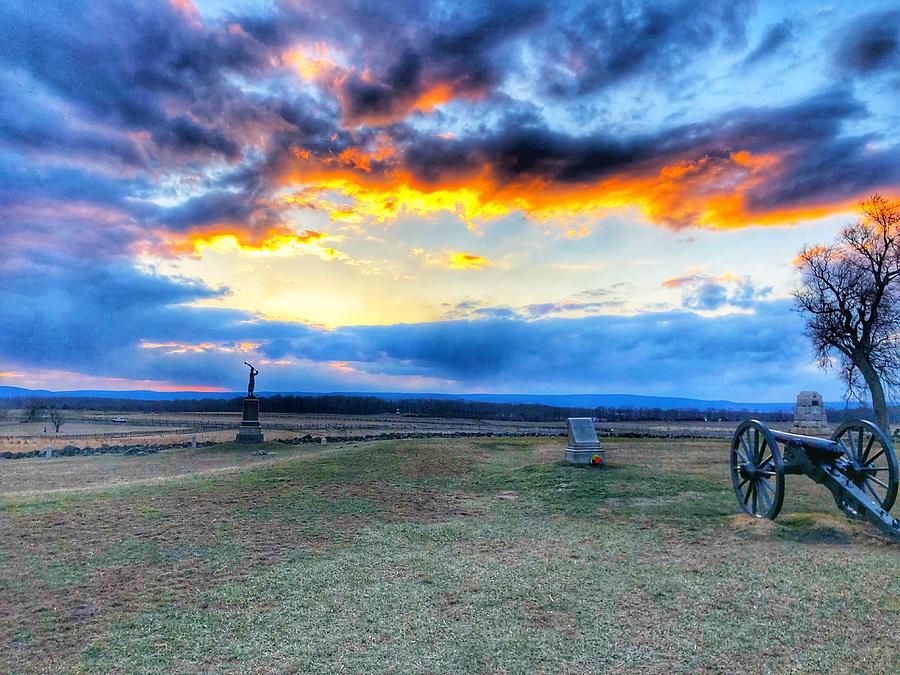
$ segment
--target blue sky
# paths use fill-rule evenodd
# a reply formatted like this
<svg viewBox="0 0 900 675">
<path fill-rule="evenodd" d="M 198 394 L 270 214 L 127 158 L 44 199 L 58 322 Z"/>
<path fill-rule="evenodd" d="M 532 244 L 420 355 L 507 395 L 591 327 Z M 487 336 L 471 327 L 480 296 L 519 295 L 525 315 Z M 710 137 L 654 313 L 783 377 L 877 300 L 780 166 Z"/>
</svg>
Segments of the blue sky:
<svg viewBox="0 0 900 675">
<path fill-rule="evenodd" d="M 876 190 L 896 200 L 900 183 L 900 11 L 893 2 L 476 2 L 196 2 L 177 0 L 29 3 L 13 0 L 0 6 L 0 376 L 3 384 L 47 388 L 239 389 L 246 359 L 258 365 L 260 389 L 651 394 L 764 401 L 789 400 L 802 388 L 840 397 L 840 383 L 816 367 L 789 297 L 798 276 L 792 262 L 801 246 L 826 242 L 857 215 L 857 203 Z"/>
</svg>

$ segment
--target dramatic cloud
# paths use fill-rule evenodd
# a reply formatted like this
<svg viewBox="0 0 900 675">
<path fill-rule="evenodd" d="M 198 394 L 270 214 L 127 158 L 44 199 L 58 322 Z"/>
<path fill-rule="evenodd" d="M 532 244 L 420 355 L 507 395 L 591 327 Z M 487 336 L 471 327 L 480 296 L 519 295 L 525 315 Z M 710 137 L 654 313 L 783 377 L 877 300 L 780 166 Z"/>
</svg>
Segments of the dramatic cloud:
<svg viewBox="0 0 900 675">
<path fill-rule="evenodd" d="M 731 263 L 715 268 L 708 254 L 645 254 L 647 236 L 658 236 L 679 246 L 691 236 L 727 237 L 766 255 L 753 227 L 816 222 L 841 213 L 875 189 L 892 196 L 900 185 L 897 121 L 882 96 L 897 68 L 900 14 L 894 9 L 857 16 L 839 6 L 814 21 L 787 6 L 758 11 L 754 2 L 504 2 L 408 0 L 386 3 L 322 0 L 240 3 L 233 9 L 201 0 L 102 1 L 35 3 L 13 0 L 0 4 L 0 359 L 4 373 L 33 368 L 84 376 L 233 387 L 224 370 L 240 350 L 265 358 L 286 384 L 309 373 L 309 386 L 456 388 L 586 387 L 602 376 L 610 387 L 627 387 L 627 373 L 657 372 L 701 390 L 705 381 L 674 361 L 676 342 L 707 355 L 732 343 L 781 364 L 781 369 L 734 370 L 735 381 L 802 368 L 801 348 L 773 357 L 765 336 L 787 281 L 760 287 Z M 647 312 L 668 305 L 663 280 L 683 293 L 679 312 Z M 717 270 L 677 280 L 684 269 Z M 613 288 L 627 274 L 629 293 Z"/>
<path fill-rule="evenodd" d="M 561 18 L 540 39 L 542 62 L 548 64 L 540 71 L 541 77 L 551 91 L 559 95 L 584 95 L 627 78 L 652 73 L 661 80 L 717 46 L 733 46 L 743 41 L 744 25 L 751 6 L 751 2 L 708 3 L 701 0 L 680 0 L 667 3 L 636 3 L 624 1 L 607 2 L 600 5 L 589 3 L 567 4 L 560 9 Z"/>
<path fill-rule="evenodd" d="M 895 75 L 900 65 L 900 9 L 886 12 L 878 12 L 865 15 L 841 32 L 841 41 L 835 57 L 837 65 L 848 72 L 865 75 L 881 71 L 887 71 Z"/>
</svg>

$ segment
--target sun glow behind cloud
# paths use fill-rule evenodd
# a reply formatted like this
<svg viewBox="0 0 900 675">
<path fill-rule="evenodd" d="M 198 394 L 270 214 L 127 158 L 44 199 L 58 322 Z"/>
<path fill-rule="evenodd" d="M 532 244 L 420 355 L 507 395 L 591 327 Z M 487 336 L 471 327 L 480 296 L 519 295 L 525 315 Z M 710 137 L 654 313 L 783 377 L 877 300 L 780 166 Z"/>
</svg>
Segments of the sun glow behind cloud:
<svg viewBox="0 0 900 675">
<path fill-rule="evenodd" d="M 853 200 L 838 200 L 819 204 L 767 209 L 748 205 L 747 193 L 779 171 L 779 158 L 774 155 L 756 156 L 747 151 L 737 151 L 726 157 L 703 156 L 698 159 L 684 159 L 668 165 L 626 171 L 592 183 L 565 184 L 534 177 L 499 181 L 488 167 L 451 177 L 437 185 L 424 184 L 399 165 L 378 175 L 370 173 L 366 164 L 363 171 L 321 163 L 299 153 L 297 163 L 287 168 L 281 177 L 286 203 L 327 213 L 337 223 L 391 222 L 403 216 L 431 217 L 440 213 L 453 214 L 472 228 L 517 212 L 565 231 L 570 237 L 586 234 L 590 222 L 616 210 L 637 208 L 648 222 L 678 229 L 694 226 L 709 229 L 729 229 L 760 225 L 781 225 L 853 211 Z M 382 150 L 380 160 L 388 160 L 394 153 Z"/>
</svg>

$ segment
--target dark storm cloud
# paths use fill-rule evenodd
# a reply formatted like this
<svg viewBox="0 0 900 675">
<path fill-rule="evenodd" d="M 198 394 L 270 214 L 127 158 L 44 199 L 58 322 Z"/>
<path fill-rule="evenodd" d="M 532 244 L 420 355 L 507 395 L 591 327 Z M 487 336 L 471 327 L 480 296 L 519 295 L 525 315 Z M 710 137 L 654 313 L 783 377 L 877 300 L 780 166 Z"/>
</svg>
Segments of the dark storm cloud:
<svg viewBox="0 0 900 675">
<path fill-rule="evenodd" d="M 716 47 L 733 48 L 744 43 L 745 24 L 754 3 L 747 1 L 712 3 L 701 0 L 678 0 L 666 3 L 638 3 L 619 0 L 605 3 L 563 4 L 558 8 L 556 21 L 541 35 L 542 77 L 550 92 L 563 96 L 584 95 L 635 76 L 651 76 L 661 80 Z"/>
<path fill-rule="evenodd" d="M 795 39 L 794 31 L 795 21 L 791 19 L 786 19 L 769 27 L 757 45 L 742 62 L 743 67 L 749 67 L 770 59 L 779 53 Z"/>
<path fill-rule="evenodd" d="M 521 126 L 502 124 L 497 132 L 457 139 L 445 139 L 432 137 L 414 138 L 405 149 L 403 157 L 406 166 L 426 182 L 434 182 L 483 166 L 490 168 L 497 179 L 503 181 L 527 177 L 538 177 L 553 182 L 586 182 L 595 180 L 615 170 L 631 166 L 656 154 L 655 139 L 640 137 L 622 140 L 616 137 L 603 135 L 581 137 L 551 130 L 542 123 Z"/>
<path fill-rule="evenodd" d="M 882 71 L 895 74 L 900 70 L 900 10 L 869 13 L 842 28 L 837 37 L 840 41 L 835 57 L 835 63 L 842 70 L 851 74 L 866 75 Z"/>
<path fill-rule="evenodd" d="M 209 191 L 202 195 L 190 199 L 177 206 L 162 210 L 159 215 L 159 221 L 174 229 L 202 226 L 215 223 L 242 223 L 249 219 L 253 210 L 253 204 L 245 194 L 225 191 Z"/>
<path fill-rule="evenodd" d="M 152 226 L 182 230 L 257 213 L 264 214 L 251 228 L 267 228 L 279 219 L 267 202 L 282 176 L 290 174 L 299 154 L 330 166 L 344 150 L 369 148 L 378 130 L 364 126 L 351 131 L 341 127 L 342 120 L 373 118 L 398 152 L 394 159 L 374 160 L 365 171 L 370 177 L 405 169 L 424 185 L 487 168 L 498 184 L 535 177 L 553 184 L 589 184 L 619 172 L 652 171 L 669 162 L 726 156 L 738 150 L 782 155 L 782 169 L 754 188 L 749 200 L 758 209 L 857 193 L 876 177 L 888 184 L 897 175 L 896 148 L 872 136 L 844 138 L 845 124 L 868 113 L 847 91 L 832 90 L 780 109 L 742 109 L 708 122 L 630 136 L 602 131 L 586 136 L 556 130 L 535 111 L 489 99 L 511 73 L 521 73 L 521 47 L 526 44 L 540 63 L 564 64 L 577 53 L 579 66 L 572 81 L 544 74 L 543 82 L 585 93 L 636 76 L 661 77 L 722 43 L 740 44 L 748 8 L 745 3 L 610 3 L 559 7 L 538 3 L 429 3 L 283 2 L 262 18 L 237 16 L 205 24 L 161 1 L 136 5 L 119 1 L 83 5 L 83 21 L 73 30 L 70 18 L 76 4 L 32 7 L 19 1 L 2 7 L 4 42 L 0 62 L 10 72 L 0 82 L 6 96 L 0 104 L 0 142 L 28 154 L 82 163 L 88 173 L 127 167 L 136 184 L 123 186 L 120 201 L 132 216 Z M 475 125 L 455 139 L 436 138 L 394 118 L 407 116 L 416 100 L 439 85 L 448 86 L 453 96 L 488 95 L 487 107 L 508 110 L 495 124 Z M 314 95 L 280 82 L 279 50 L 313 38 L 341 48 L 350 65 L 336 89 Z M 211 191 L 166 210 L 144 203 L 149 191 L 138 184 L 155 171 L 197 172 L 224 161 L 233 166 L 205 182 Z M 789 39 L 790 22 L 773 25 L 749 58 L 760 58 Z M 266 89 L 238 89 L 232 78 L 275 77 Z M 889 25 L 896 13 L 887 13 L 880 22 Z"/>
<path fill-rule="evenodd" d="M 387 67 L 380 72 L 375 80 L 365 80 L 355 74 L 347 78 L 341 86 L 341 97 L 344 103 L 344 114 L 350 121 L 389 120 L 403 116 L 421 95 L 426 94 L 430 88 L 444 86 L 455 96 L 485 95 L 503 81 L 505 65 L 493 52 L 498 46 L 543 21 L 546 15 L 545 8 L 537 3 L 498 2 L 470 4 L 458 7 L 444 22 L 422 24 L 409 40 L 399 39 L 403 51 L 397 51 L 398 43 L 384 46 L 387 54 L 395 54 L 394 61 L 387 60 Z M 398 25 L 406 22 L 408 17 L 397 14 L 394 19 Z M 363 32 L 371 35 L 371 26 L 367 21 Z"/>
<path fill-rule="evenodd" d="M 763 211 L 821 200 L 850 198 L 874 186 L 895 184 L 900 178 L 900 147 L 888 141 L 879 144 L 877 135 L 845 136 L 848 126 L 868 116 L 868 112 L 849 90 L 837 88 L 818 93 L 789 106 L 738 109 L 708 122 L 675 127 L 648 134 L 627 137 L 607 135 L 578 136 L 551 130 L 542 121 L 519 125 L 501 125 L 501 131 L 451 139 L 430 137 L 410 138 L 403 155 L 405 166 L 426 182 L 435 183 L 480 167 L 488 167 L 500 184 L 522 178 L 539 178 L 551 184 L 589 184 L 618 172 L 652 172 L 664 165 L 685 160 L 697 161 L 706 158 L 727 159 L 733 152 L 748 151 L 758 155 L 776 154 L 781 165 L 768 173 L 747 193 L 750 207 Z"/>
<path fill-rule="evenodd" d="M 186 155 L 220 155 L 233 160 L 239 149 L 216 125 L 220 116 L 227 113 L 235 92 L 226 79 L 228 72 L 253 73 L 266 64 L 266 50 L 246 34 L 212 29 L 191 22 L 165 1 L 136 3 L 113 0 L 86 4 L 80 2 L 30 3 L 13 0 L 2 7 L 0 66 L 29 74 L 21 86 L 42 89 L 65 100 L 87 122 L 117 126 L 122 130 L 146 131 L 159 150 Z M 168 111 L 174 106 L 184 111 L 173 115 Z"/>
<path fill-rule="evenodd" d="M 868 191 L 895 186 L 900 182 L 900 144 L 885 144 L 880 148 L 877 137 L 870 135 L 847 138 L 835 138 L 815 146 L 810 145 L 807 152 L 799 152 L 791 156 L 784 171 L 777 180 L 770 181 L 751 191 L 750 196 L 751 203 L 761 209 L 775 205 L 799 205 L 829 198 L 837 200 L 851 199 Z"/>
</svg>

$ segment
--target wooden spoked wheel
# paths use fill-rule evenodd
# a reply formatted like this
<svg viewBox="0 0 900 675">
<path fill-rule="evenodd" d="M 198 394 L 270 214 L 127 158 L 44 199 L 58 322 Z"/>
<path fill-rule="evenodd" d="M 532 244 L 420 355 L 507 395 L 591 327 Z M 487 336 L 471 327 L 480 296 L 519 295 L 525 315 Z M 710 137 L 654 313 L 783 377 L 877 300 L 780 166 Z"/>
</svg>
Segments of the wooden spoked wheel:
<svg viewBox="0 0 900 675">
<path fill-rule="evenodd" d="M 838 463 L 838 469 L 868 496 L 885 511 L 889 511 L 894 504 L 898 490 L 898 466 L 896 454 L 889 438 L 877 425 L 865 420 L 858 420 L 841 424 L 832 435 L 832 440 L 837 441 L 843 446 L 845 453 Z M 837 506 L 850 515 L 858 515 L 853 507 L 836 497 Z"/>
<path fill-rule="evenodd" d="M 739 505 L 747 513 L 756 517 L 774 519 L 782 507 L 784 495 L 784 469 L 782 457 L 776 441 L 770 430 L 760 422 L 753 420 L 743 422 L 737 429 L 732 439 L 730 462 L 732 482 Z"/>
</svg>

